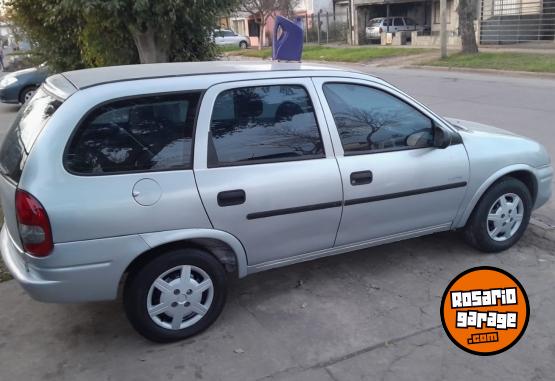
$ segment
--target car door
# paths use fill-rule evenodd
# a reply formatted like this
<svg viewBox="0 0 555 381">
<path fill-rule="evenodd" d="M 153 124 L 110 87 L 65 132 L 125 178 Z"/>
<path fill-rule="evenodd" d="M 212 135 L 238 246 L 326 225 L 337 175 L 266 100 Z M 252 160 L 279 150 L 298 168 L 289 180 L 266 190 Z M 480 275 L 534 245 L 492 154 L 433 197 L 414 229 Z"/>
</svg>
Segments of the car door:
<svg viewBox="0 0 555 381">
<path fill-rule="evenodd" d="M 440 121 L 430 112 L 403 94 L 388 86 L 372 82 L 338 78 L 334 79 L 314 79 L 330 129 L 344 188 L 344 208 L 336 244 L 340 245 L 405 235 L 414 235 L 448 229 L 456 215 L 465 192 L 469 174 L 468 158 L 463 144 L 456 140 L 445 149 L 433 147 L 435 128 L 448 129 L 445 125 L 438 127 Z"/>
<path fill-rule="evenodd" d="M 417 29 L 415 21 L 409 18 L 405 18 L 404 20 L 405 22 L 405 30 L 410 31 L 418 30 Z"/>
<path fill-rule="evenodd" d="M 394 31 L 392 24 L 392 18 L 384 18 L 382 22 L 383 27 L 382 27 L 384 32 L 389 33 L 395 32 Z"/>
<path fill-rule="evenodd" d="M 214 33 L 214 40 L 217 45 L 224 45 L 225 43 L 224 32 L 220 30 L 215 30 Z"/>
<path fill-rule="evenodd" d="M 405 25 L 402 17 L 397 17 L 393 19 L 393 23 L 395 32 L 405 31 Z"/>
<path fill-rule="evenodd" d="M 233 82 L 212 86 L 204 95 L 197 127 L 195 147 L 195 176 L 204 206 L 215 229 L 223 230 L 236 236 L 246 248 L 249 266 L 290 257 L 333 247 L 342 211 L 342 189 L 340 176 L 322 111 L 311 80 L 306 78 L 281 79 Z"/>
<path fill-rule="evenodd" d="M 231 31 L 227 31 L 225 32 L 226 40 L 227 44 L 232 45 L 238 45 L 240 40 L 240 38 L 235 32 Z"/>
</svg>

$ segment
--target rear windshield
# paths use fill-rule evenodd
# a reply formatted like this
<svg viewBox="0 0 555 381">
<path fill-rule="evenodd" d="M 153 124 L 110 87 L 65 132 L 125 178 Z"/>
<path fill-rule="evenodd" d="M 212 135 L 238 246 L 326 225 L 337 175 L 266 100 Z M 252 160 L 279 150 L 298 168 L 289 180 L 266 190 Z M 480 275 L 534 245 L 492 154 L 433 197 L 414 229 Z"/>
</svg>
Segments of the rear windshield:
<svg viewBox="0 0 555 381">
<path fill-rule="evenodd" d="M 44 127 L 47 121 L 61 104 L 61 101 L 49 94 L 41 88 L 40 88 L 30 102 L 23 106 L 18 113 L 4 140 L 0 149 L 0 173 L 16 182 L 19 182 L 25 161 L 35 141 Z"/>
</svg>

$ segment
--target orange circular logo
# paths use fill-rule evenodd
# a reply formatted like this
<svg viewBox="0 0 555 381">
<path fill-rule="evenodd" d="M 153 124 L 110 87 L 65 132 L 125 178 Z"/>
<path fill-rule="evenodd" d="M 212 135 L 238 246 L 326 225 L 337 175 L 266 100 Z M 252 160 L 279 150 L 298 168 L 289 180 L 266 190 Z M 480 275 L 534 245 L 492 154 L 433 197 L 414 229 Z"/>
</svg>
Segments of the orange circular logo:
<svg viewBox="0 0 555 381">
<path fill-rule="evenodd" d="M 460 348 L 470 353 L 478 355 L 492 355 L 500 353 L 512 347 L 523 335 L 528 323 L 530 312 L 528 298 L 521 284 L 515 277 L 503 270 L 493 267 L 484 266 L 470 269 L 458 275 L 449 285 L 443 295 L 441 306 L 441 318 L 444 329 L 451 340 Z"/>
</svg>

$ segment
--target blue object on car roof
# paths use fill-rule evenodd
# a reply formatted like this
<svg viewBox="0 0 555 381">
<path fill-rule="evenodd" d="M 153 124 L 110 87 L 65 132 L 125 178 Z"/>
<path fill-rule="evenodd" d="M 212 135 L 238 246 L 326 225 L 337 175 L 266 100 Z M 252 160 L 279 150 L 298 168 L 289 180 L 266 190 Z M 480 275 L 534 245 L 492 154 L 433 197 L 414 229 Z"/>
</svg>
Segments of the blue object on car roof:
<svg viewBox="0 0 555 381">
<path fill-rule="evenodd" d="M 295 22 L 281 16 L 277 16 L 274 27 L 272 39 L 272 45 L 273 49 L 272 54 L 272 59 L 280 61 L 300 61 L 301 59 L 303 46 L 303 25 L 300 16 Z"/>
</svg>

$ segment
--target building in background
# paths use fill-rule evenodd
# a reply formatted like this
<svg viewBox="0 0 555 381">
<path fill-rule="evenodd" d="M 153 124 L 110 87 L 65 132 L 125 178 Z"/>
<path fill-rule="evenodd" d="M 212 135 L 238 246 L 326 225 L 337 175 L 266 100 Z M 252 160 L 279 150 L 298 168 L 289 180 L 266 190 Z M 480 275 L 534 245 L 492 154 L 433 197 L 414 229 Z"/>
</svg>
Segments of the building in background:
<svg viewBox="0 0 555 381">
<path fill-rule="evenodd" d="M 399 33 L 394 33 L 391 39 L 382 38 L 382 43 L 390 42 L 395 45 L 410 45 L 428 47 L 440 46 L 440 0 L 300 0 L 294 9 L 293 17 L 300 17 L 303 21 L 305 32 L 305 43 L 332 43 L 361 45 L 374 43 L 367 38 L 366 29 L 370 24 L 370 20 L 383 17 L 402 18 L 410 18 L 418 27 L 416 32 L 403 32 L 403 38 L 399 38 Z M 478 18 L 475 24 L 478 43 L 483 44 L 517 44 L 528 43 L 537 46 L 545 46 L 546 41 L 552 47 L 555 39 L 555 0 L 479 0 L 477 12 Z M 221 26 L 233 29 L 236 33 L 250 37 L 251 46 L 259 46 L 259 25 L 250 14 L 238 12 L 222 19 Z M 453 48 L 460 47 L 459 21 L 457 10 L 459 0 L 447 0 L 447 45 Z M 265 28 L 265 44 L 270 45 L 274 21 L 271 16 Z"/>
<path fill-rule="evenodd" d="M 480 29 L 479 38 L 480 44 L 492 44 L 553 43 L 555 39 L 555 0 L 482 0 L 479 15 Z"/>
<path fill-rule="evenodd" d="M 331 0 L 299 0 L 293 10 L 293 15 L 287 15 L 291 18 L 301 18 L 303 22 L 305 30 L 309 35 L 310 42 L 317 42 L 318 32 L 320 32 L 322 42 L 327 35 L 327 42 L 331 36 L 333 40 L 341 39 L 339 42 L 347 43 L 346 36 L 348 25 L 347 14 L 348 0 L 337 1 Z M 220 19 L 220 28 L 229 28 L 239 34 L 249 37 L 251 46 L 256 47 L 259 45 L 260 27 L 251 14 L 246 12 L 236 12 Z M 274 26 L 274 18 L 270 16 L 265 27 L 265 46 L 271 45 L 271 36 Z M 345 40 L 340 34 L 337 30 L 344 28 Z M 318 24 L 318 14 L 320 21 Z M 279 11 L 276 15 L 280 15 Z M 342 24 L 341 28 L 338 24 Z"/>
</svg>

